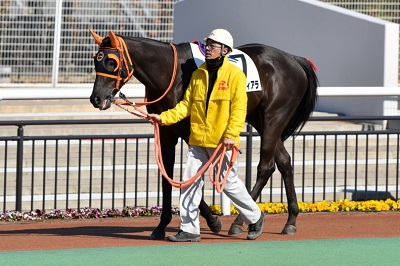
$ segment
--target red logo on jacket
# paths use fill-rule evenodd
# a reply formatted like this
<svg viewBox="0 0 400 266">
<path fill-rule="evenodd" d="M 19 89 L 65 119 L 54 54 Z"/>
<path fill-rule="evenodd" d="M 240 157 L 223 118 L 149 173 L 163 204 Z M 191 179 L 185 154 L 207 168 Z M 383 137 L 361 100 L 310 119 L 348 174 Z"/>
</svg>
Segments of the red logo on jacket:
<svg viewBox="0 0 400 266">
<path fill-rule="evenodd" d="M 227 85 L 226 81 L 222 81 L 219 83 L 218 90 L 228 90 L 229 88 L 228 87 L 228 83 Z"/>
</svg>

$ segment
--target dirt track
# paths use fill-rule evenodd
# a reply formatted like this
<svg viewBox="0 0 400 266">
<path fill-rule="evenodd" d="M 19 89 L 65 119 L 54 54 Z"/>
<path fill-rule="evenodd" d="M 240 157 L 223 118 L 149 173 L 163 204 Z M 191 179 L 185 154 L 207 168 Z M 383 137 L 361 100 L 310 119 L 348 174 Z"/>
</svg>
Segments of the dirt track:
<svg viewBox="0 0 400 266">
<path fill-rule="evenodd" d="M 35 250 L 106 247 L 175 244 L 167 241 L 155 241 L 149 240 L 149 236 L 159 221 L 159 217 L 147 217 L 143 218 L 117 218 L 82 220 L 65 220 L 22 222 L 0 222 L 0 251 Z M 378 213 L 326 213 L 300 214 L 297 222 L 298 234 L 289 236 L 280 234 L 287 218 L 287 214 L 277 215 L 267 215 L 262 236 L 255 241 L 273 241 L 319 239 L 354 238 L 393 237 L 400 237 L 400 212 L 380 212 Z M 201 220 L 202 229 L 201 238 L 201 243 L 235 242 L 246 241 L 247 232 L 235 237 L 226 235 L 229 227 L 235 216 L 220 217 L 223 223 L 223 228 L 220 234 L 213 234 L 206 226 L 205 220 Z M 167 230 L 167 235 L 173 234 L 178 230 L 179 222 L 179 217 L 175 216 Z"/>
</svg>

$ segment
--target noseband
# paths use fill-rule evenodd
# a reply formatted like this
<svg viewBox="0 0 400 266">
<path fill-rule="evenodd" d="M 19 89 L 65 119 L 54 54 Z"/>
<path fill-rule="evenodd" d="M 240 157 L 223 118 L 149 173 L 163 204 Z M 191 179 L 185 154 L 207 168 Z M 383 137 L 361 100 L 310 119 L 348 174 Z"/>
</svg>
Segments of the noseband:
<svg viewBox="0 0 400 266">
<path fill-rule="evenodd" d="M 125 41 L 120 37 L 118 37 L 120 44 L 119 48 L 107 47 L 100 47 L 96 55 L 93 57 L 95 66 L 96 74 L 97 75 L 106 77 L 116 79 L 115 91 L 118 91 L 120 87 L 120 83 L 122 80 L 122 85 L 129 81 L 134 71 L 132 63 Z M 112 59 L 116 64 L 115 68 L 111 71 L 107 69 L 106 61 Z"/>
</svg>

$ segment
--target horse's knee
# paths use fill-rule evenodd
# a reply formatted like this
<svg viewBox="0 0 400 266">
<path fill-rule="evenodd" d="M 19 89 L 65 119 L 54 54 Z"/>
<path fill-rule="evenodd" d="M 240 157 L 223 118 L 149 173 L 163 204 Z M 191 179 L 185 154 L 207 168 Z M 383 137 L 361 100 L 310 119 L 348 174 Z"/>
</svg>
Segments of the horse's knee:
<svg viewBox="0 0 400 266">
<path fill-rule="evenodd" d="M 275 167 L 274 166 L 266 167 L 259 165 L 257 168 L 257 176 L 256 183 L 253 188 L 251 192 L 251 195 L 254 200 L 256 200 L 260 195 L 263 188 L 264 188 L 275 169 Z"/>
<path fill-rule="evenodd" d="M 277 163 L 278 170 L 282 175 L 284 177 L 288 176 L 289 177 L 293 176 L 293 169 L 292 165 L 290 161 L 286 162 L 285 162 L 278 164 Z"/>
</svg>

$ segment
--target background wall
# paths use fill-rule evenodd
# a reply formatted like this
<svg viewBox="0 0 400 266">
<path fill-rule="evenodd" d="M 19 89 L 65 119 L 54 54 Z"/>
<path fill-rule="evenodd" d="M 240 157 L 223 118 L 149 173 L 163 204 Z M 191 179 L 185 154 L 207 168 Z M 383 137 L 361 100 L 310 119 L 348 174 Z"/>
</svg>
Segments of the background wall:
<svg viewBox="0 0 400 266">
<path fill-rule="evenodd" d="M 239 0 L 235 1 L 225 0 L 185 0 L 174 4 L 174 43 L 203 38 L 214 28 L 226 28 L 232 33 L 236 46 L 247 43 L 257 42 L 267 44 L 297 55 L 312 59 L 318 68 L 318 76 L 321 87 L 352 86 L 398 86 L 398 59 L 399 25 L 317 1 L 305 0 Z M 321 99 L 317 110 L 356 115 L 363 114 L 383 114 L 383 97 L 363 99 L 349 99 L 337 98 Z"/>
</svg>

